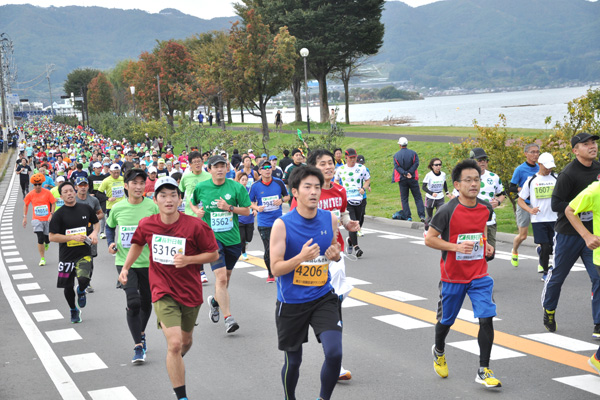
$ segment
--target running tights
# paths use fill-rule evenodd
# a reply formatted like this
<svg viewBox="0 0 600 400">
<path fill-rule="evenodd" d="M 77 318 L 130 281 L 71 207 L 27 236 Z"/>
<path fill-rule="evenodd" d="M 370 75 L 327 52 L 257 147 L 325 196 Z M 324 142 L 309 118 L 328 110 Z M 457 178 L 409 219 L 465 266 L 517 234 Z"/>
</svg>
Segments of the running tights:
<svg viewBox="0 0 600 400">
<path fill-rule="evenodd" d="M 494 338 L 493 320 L 490 316 L 489 318 L 480 318 L 479 321 L 480 327 L 478 335 L 478 342 L 480 350 L 480 367 L 489 367 L 490 356 Z M 440 353 L 444 353 L 445 349 L 445 340 L 452 325 L 445 325 L 438 322 L 435 327 L 435 349 Z"/>
<path fill-rule="evenodd" d="M 72 285 L 68 285 L 64 289 L 64 295 L 70 308 L 74 309 L 76 308 L 75 299 L 75 291 Z M 79 290 L 84 291 L 88 287 L 90 280 L 89 278 L 81 277 L 77 278 L 79 285 Z"/>
<path fill-rule="evenodd" d="M 127 299 L 127 321 L 129 329 L 135 344 L 141 343 L 142 339 L 142 332 L 145 332 L 146 327 L 152 311 L 151 294 L 149 290 L 140 290 L 140 292 L 135 288 L 126 288 L 124 289 Z"/>
<path fill-rule="evenodd" d="M 540 245 L 540 247 L 539 264 L 543 267 L 544 273 L 547 273 L 549 268 L 549 260 L 551 255 L 553 251 L 553 244 L 551 243 L 544 243 Z"/>
<path fill-rule="evenodd" d="M 338 380 L 342 361 L 342 332 L 330 330 L 320 333 L 320 339 L 323 347 L 325 358 L 321 372 L 321 384 L 320 397 L 324 400 L 329 400 Z M 295 391 L 299 376 L 299 370 L 302 360 L 302 348 L 294 352 L 285 352 L 285 360 L 282 372 L 282 378 L 286 400 L 296 400 Z"/>
</svg>

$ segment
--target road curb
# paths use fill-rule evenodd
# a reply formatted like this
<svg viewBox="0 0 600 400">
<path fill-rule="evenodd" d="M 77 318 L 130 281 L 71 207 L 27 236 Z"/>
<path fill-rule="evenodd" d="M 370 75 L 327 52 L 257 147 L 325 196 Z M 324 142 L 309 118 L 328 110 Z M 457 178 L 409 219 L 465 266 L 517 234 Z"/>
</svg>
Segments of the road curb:
<svg viewBox="0 0 600 400">
<path fill-rule="evenodd" d="M 0 170 L 5 175 L 3 176 L 0 175 L 0 193 L 6 193 L 8 184 L 10 183 L 11 176 L 10 165 L 14 165 L 16 161 L 17 155 L 17 151 L 12 148 L 12 155 L 10 155 L 2 166 Z M 6 171 L 6 173 L 3 172 Z"/>
</svg>

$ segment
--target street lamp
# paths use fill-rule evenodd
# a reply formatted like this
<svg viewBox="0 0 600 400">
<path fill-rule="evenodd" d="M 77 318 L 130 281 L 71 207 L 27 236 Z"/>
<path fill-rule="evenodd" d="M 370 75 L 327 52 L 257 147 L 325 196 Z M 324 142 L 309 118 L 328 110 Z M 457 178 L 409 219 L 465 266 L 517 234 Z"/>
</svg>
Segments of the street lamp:
<svg viewBox="0 0 600 400">
<path fill-rule="evenodd" d="M 137 123 L 136 111 L 135 102 L 135 86 L 130 86 L 130 91 L 132 96 L 133 102 L 134 113 L 134 117 L 136 120 Z"/>
<path fill-rule="evenodd" d="M 300 50 L 300 54 L 303 58 L 304 62 L 305 85 L 305 93 L 307 105 L 307 125 L 308 133 L 310 133 L 310 127 L 309 106 L 308 88 L 307 83 L 307 75 L 306 58 L 307 58 L 309 54 L 309 50 L 307 48 L 303 48 Z"/>
</svg>

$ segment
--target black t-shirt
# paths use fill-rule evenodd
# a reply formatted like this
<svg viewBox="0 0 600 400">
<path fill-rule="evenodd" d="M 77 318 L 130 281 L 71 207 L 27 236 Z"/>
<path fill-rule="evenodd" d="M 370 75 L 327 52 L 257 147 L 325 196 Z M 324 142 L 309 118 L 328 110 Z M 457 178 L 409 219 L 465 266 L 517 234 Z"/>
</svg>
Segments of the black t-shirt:
<svg viewBox="0 0 600 400">
<path fill-rule="evenodd" d="M 98 192 L 97 188 L 98 189 L 104 179 L 111 175 L 107 174 L 95 175 L 93 174 L 88 176 L 89 186 L 89 193 L 94 195 L 100 202 L 101 206 L 105 206 L 107 199 L 106 195 L 102 192 Z"/>
<path fill-rule="evenodd" d="M 555 231 L 562 234 L 571 235 L 578 235 L 577 231 L 571 225 L 564 212 L 570 201 L 574 199 L 578 194 L 592 183 L 600 180 L 600 163 L 594 160 L 589 168 L 585 166 L 575 159 L 565 167 L 558 176 L 552 196 L 551 202 L 552 210 L 558 214 L 558 218 L 555 227 Z M 591 232 L 593 232 L 593 221 L 590 215 L 589 221 L 582 221 L 585 227 Z"/>
<path fill-rule="evenodd" d="M 19 175 L 21 181 L 26 182 L 30 179 L 28 173 L 32 171 L 30 166 L 28 165 L 24 165 L 19 164 L 16 169 L 16 171 Z"/>
<path fill-rule="evenodd" d="M 123 175 L 125 175 L 125 173 L 134 167 L 134 163 L 131 161 L 124 161 L 122 167 Z"/>
<path fill-rule="evenodd" d="M 71 207 L 66 205 L 62 206 L 53 216 L 50 222 L 49 229 L 49 233 L 61 234 L 65 235 L 70 231 L 76 234 L 82 234 L 89 235 L 93 230 L 92 224 L 98 223 L 98 219 L 93 209 L 86 204 L 81 203 L 77 203 Z M 63 262 L 73 262 L 78 260 L 85 256 L 91 256 L 91 247 L 83 242 L 74 242 L 62 243 L 59 244 L 59 260 Z"/>
</svg>

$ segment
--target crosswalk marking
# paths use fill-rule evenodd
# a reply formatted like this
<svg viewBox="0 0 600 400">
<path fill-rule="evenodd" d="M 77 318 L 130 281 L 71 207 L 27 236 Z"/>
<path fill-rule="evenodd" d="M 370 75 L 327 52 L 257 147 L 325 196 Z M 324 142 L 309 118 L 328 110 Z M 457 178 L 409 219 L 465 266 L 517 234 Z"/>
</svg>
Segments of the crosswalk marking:
<svg viewBox="0 0 600 400">
<path fill-rule="evenodd" d="M 552 379 L 556 381 L 594 394 L 600 396 L 600 377 L 594 375 L 588 374 L 580 375 L 567 377 L 555 378 Z"/>
<path fill-rule="evenodd" d="M 32 313 L 34 317 L 38 322 L 42 322 L 54 320 L 63 319 L 64 318 L 60 312 L 60 311 L 55 309 L 53 310 L 47 310 L 43 311 L 35 312 Z"/>
<path fill-rule="evenodd" d="M 342 303 L 342 308 L 351 308 L 360 306 L 364 306 L 368 305 L 367 303 L 354 299 L 348 297 L 344 299 L 344 300 Z"/>
<path fill-rule="evenodd" d="M 34 282 L 35 283 L 31 283 L 21 284 L 17 285 L 17 289 L 20 291 L 27 291 L 40 289 L 40 288 L 39 284 Z"/>
<path fill-rule="evenodd" d="M 255 268 L 257 266 L 246 262 L 241 261 L 237 261 L 235 265 L 235 269 L 251 268 Z"/>
<path fill-rule="evenodd" d="M 34 276 L 30 273 L 22 273 L 20 274 L 13 274 L 12 276 L 13 280 L 31 279 Z"/>
<path fill-rule="evenodd" d="M 350 277 L 346 277 L 346 282 L 352 286 L 363 285 L 368 285 L 372 283 L 356 278 Z"/>
<path fill-rule="evenodd" d="M 266 269 L 262 269 L 258 271 L 253 271 L 247 272 L 250 274 L 259 278 L 263 278 L 264 279 L 268 278 L 268 272 Z"/>
<path fill-rule="evenodd" d="M 9 259 L 5 259 L 5 263 L 11 263 L 21 262 L 25 261 L 21 258 L 11 258 Z"/>
<path fill-rule="evenodd" d="M 264 251 L 256 250 L 252 251 L 247 251 L 247 254 L 249 254 L 256 257 L 262 257 L 264 255 Z"/>
<path fill-rule="evenodd" d="M 415 295 L 397 290 L 393 290 L 395 291 L 391 291 L 377 292 L 377 294 L 396 300 L 404 302 L 409 301 L 425 300 L 427 299 L 416 295 Z"/>
<path fill-rule="evenodd" d="M 396 235 L 378 235 L 379 238 L 390 239 L 394 240 L 395 239 L 402 239 L 404 238 Z"/>
<path fill-rule="evenodd" d="M 397 327 L 406 330 L 416 329 L 428 327 L 434 326 L 433 325 L 414 318 L 409 317 L 401 314 L 393 314 L 389 315 L 379 316 L 372 317 L 375 319 Z"/>
<path fill-rule="evenodd" d="M 97 390 L 92 391 L 88 391 L 88 393 L 93 400 L 136 400 L 136 397 L 124 386 L 117 387 Z"/>
<path fill-rule="evenodd" d="M 4 244 L 14 244 L 15 242 L 15 240 L 6 240 L 2 239 Z"/>
<path fill-rule="evenodd" d="M 20 253 L 17 251 L 11 251 L 7 252 L 3 252 L 3 256 L 7 257 L 10 256 L 18 256 Z"/>
<path fill-rule="evenodd" d="M 492 348 L 490 359 L 493 360 L 498 360 L 510 358 L 523 357 L 527 355 L 504 347 L 500 346 L 494 344 Z M 469 340 L 457 342 L 447 343 L 447 345 L 463 350 L 476 355 L 479 355 L 479 346 L 477 340 Z"/>
<path fill-rule="evenodd" d="M 44 294 L 39 295 L 23 296 L 23 301 L 24 299 L 25 304 L 29 305 L 30 304 L 34 304 L 45 303 L 50 301 L 48 297 Z"/>
<path fill-rule="evenodd" d="M 461 308 L 457 317 L 460 319 L 474 323 L 479 323 L 479 319 L 474 317 L 474 314 L 472 310 L 469 310 Z M 500 321 L 500 319 L 494 316 L 493 320 L 496 321 Z"/>
<path fill-rule="evenodd" d="M 2 250 L 4 251 L 5 250 L 17 249 L 17 246 L 15 245 L 10 245 L 6 246 L 2 246 Z"/>
<path fill-rule="evenodd" d="M 15 266 L 10 266 L 8 267 L 9 271 L 12 271 L 25 270 L 29 268 L 25 265 L 13 265 Z"/>
<path fill-rule="evenodd" d="M 82 338 L 77 332 L 74 328 L 65 329 L 50 331 L 45 332 L 48 337 L 52 343 L 57 343 L 78 340 L 82 340 Z"/>
<path fill-rule="evenodd" d="M 548 333 L 521 335 L 522 337 L 541 342 L 550 345 L 558 347 L 577 352 L 582 351 L 594 351 L 598 349 L 598 344 L 591 343 L 579 340 L 561 335 L 553 333 Z"/>
<path fill-rule="evenodd" d="M 79 354 L 70 356 L 64 356 L 63 359 L 71 369 L 73 373 L 76 373 L 90 371 L 109 368 L 100 358 L 96 353 L 92 352 L 92 353 Z"/>
</svg>

